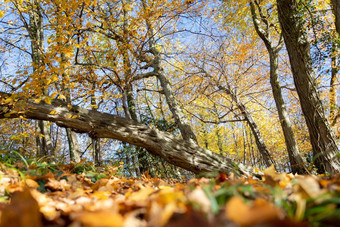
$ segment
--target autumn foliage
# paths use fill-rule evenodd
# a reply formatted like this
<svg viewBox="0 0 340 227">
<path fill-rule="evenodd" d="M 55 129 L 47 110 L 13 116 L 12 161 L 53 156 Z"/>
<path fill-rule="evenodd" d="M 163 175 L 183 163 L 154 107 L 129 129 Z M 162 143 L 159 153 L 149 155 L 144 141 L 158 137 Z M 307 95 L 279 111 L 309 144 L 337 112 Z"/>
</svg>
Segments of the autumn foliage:
<svg viewBox="0 0 340 227">
<path fill-rule="evenodd" d="M 335 1 L 261 0 L 81 0 L 2 0 L 0 4 L 0 226 L 256 226 L 333 226 L 339 221 L 340 158 L 339 57 L 340 5 Z"/>
</svg>

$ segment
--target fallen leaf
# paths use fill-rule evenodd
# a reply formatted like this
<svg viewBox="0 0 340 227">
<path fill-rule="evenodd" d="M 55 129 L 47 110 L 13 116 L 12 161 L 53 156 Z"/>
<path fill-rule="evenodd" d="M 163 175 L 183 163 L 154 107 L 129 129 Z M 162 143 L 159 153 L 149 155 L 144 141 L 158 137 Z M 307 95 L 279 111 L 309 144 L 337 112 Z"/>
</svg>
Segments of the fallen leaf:
<svg viewBox="0 0 340 227">
<path fill-rule="evenodd" d="M 39 211 L 39 207 L 37 201 L 33 197 L 28 189 L 26 188 L 22 191 L 15 192 L 12 197 L 10 204 L 5 207 L 2 211 L 1 220 L 1 227 L 38 227 L 43 226 L 41 220 L 42 216 Z"/>
<path fill-rule="evenodd" d="M 211 203 L 209 199 L 205 193 L 204 193 L 203 189 L 199 188 L 196 188 L 195 190 L 190 193 L 189 193 L 187 197 L 188 197 L 189 201 L 193 202 L 199 205 L 202 209 L 202 211 L 206 213 L 210 211 L 211 209 Z"/>
<path fill-rule="evenodd" d="M 314 177 L 310 176 L 297 176 L 296 178 L 299 186 L 306 194 L 309 197 L 316 197 L 322 193 L 320 186 L 318 182 Z"/>
<path fill-rule="evenodd" d="M 239 197 L 232 197 L 226 205 L 226 216 L 232 221 L 242 226 L 248 226 L 257 224 L 264 223 L 275 220 L 279 220 L 281 216 L 283 216 L 282 212 L 272 204 L 261 198 L 257 199 L 249 206 L 244 202 L 243 198 Z"/>
<path fill-rule="evenodd" d="M 102 210 L 104 211 L 88 212 L 81 212 L 72 214 L 71 217 L 72 219 L 81 223 L 83 227 L 120 227 L 124 226 L 124 221 L 123 217 L 119 214 L 115 212 L 108 210 Z"/>
<path fill-rule="evenodd" d="M 26 179 L 26 185 L 30 188 L 35 188 L 35 189 L 40 187 L 38 183 L 35 181 L 31 179 Z"/>
</svg>

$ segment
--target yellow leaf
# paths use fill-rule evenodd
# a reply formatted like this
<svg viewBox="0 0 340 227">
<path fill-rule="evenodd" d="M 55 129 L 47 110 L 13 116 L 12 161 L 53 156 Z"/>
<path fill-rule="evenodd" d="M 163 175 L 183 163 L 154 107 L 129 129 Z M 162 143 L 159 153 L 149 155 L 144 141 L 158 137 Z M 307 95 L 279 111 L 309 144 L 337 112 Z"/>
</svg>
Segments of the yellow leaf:
<svg viewBox="0 0 340 227">
<path fill-rule="evenodd" d="M 46 102 L 44 103 L 51 104 L 52 99 L 50 97 L 46 97 L 44 101 Z"/>
<path fill-rule="evenodd" d="M 57 112 L 58 111 L 54 110 L 49 113 L 49 114 L 53 115 L 57 113 Z"/>
<path fill-rule="evenodd" d="M 10 204 L 2 209 L 1 218 L 1 226 L 34 226 L 38 227 L 43 226 L 41 214 L 39 210 L 39 206 L 36 200 L 32 196 L 29 189 L 25 188 L 24 190 L 19 192 L 15 192 L 11 198 Z"/>
<path fill-rule="evenodd" d="M 51 95 L 52 100 L 53 99 L 57 97 L 56 96 L 58 95 L 58 92 L 53 92 Z"/>
<path fill-rule="evenodd" d="M 27 120 L 27 118 L 25 118 L 22 116 L 18 117 L 23 120 Z"/>
<path fill-rule="evenodd" d="M 34 99 L 34 102 L 39 104 L 41 102 L 41 98 L 36 98 L 38 99 Z"/>
<path fill-rule="evenodd" d="M 60 99 L 65 100 L 66 100 L 66 97 L 62 94 L 60 94 L 59 97 Z"/>
<path fill-rule="evenodd" d="M 38 183 L 35 181 L 31 179 L 26 179 L 26 185 L 30 188 L 36 188 L 40 187 Z"/>
</svg>

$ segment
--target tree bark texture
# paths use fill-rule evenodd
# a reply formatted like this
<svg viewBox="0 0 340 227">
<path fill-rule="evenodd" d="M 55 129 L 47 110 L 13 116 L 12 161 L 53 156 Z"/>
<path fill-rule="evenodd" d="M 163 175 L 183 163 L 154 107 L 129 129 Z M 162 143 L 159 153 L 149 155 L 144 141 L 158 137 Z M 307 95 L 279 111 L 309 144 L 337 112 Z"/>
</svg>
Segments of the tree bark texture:
<svg viewBox="0 0 340 227">
<path fill-rule="evenodd" d="M 30 5 L 29 18 L 29 26 L 26 27 L 30 38 L 31 44 L 31 55 L 33 66 L 33 72 L 37 73 L 41 73 L 42 67 L 44 63 L 43 56 L 43 41 L 44 43 L 43 36 L 43 17 L 39 5 L 36 1 L 32 1 Z M 39 135 L 36 137 L 36 141 L 38 150 L 40 156 L 52 156 L 54 152 L 52 141 L 50 136 L 49 127 L 46 122 L 40 121 L 36 125 L 36 130 Z M 38 91 L 39 96 L 40 95 L 45 93 L 45 89 L 37 85 L 38 89 L 42 89 L 40 94 Z"/>
<path fill-rule="evenodd" d="M 259 5 L 255 4 L 255 0 L 250 0 L 250 5 L 252 16 L 254 26 L 257 33 L 264 43 L 267 49 L 269 55 L 270 63 L 270 81 L 273 95 L 277 109 L 280 121 L 281 127 L 283 131 L 284 136 L 292 172 L 302 174 L 309 173 L 299 153 L 299 151 L 292 127 L 282 94 L 278 73 L 278 62 L 279 52 L 282 48 L 283 42 L 282 37 L 280 37 L 276 45 L 271 37 L 270 33 L 271 33 L 270 29 L 269 22 L 266 18 L 261 18 L 262 20 L 259 19 L 256 12 L 256 7 L 258 7 L 258 11 L 260 11 L 260 17 L 263 12 Z M 265 30 L 260 27 L 261 21 Z"/>
<path fill-rule="evenodd" d="M 6 103 L 5 99 L 11 96 L 6 93 L 0 92 L 0 118 L 16 118 L 22 116 L 29 119 L 44 120 L 55 122 L 58 126 L 70 128 L 79 133 L 88 133 L 91 137 L 100 138 L 107 138 L 116 139 L 134 145 L 145 148 L 148 152 L 161 157 L 168 162 L 175 165 L 196 173 L 216 171 L 229 174 L 233 172 L 238 175 L 243 174 L 249 174 L 247 170 L 242 166 L 237 166 L 230 159 L 202 148 L 197 145 L 179 138 L 167 133 L 149 127 L 132 120 L 114 115 L 103 113 L 93 110 L 89 110 L 76 106 L 68 107 L 67 103 L 60 100 L 53 100 L 51 104 L 47 104 L 43 102 L 37 103 L 26 99 L 18 101 L 15 105 Z"/>
<path fill-rule="evenodd" d="M 304 174 L 309 173 L 299 153 L 299 151 L 292 127 L 285 104 L 284 100 L 283 100 L 281 88 L 278 76 L 278 54 L 271 52 L 269 52 L 270 58 L 270 81 L 272 89 L 273 96 L 275 101 L 279 117 L 284 136 L 291 168 L 293 173 Z"/>
<path fill-rule="evenodd" d="M 332 67 L 330 84 L 329 95 L 329 104 L 330 112 L 329 117 L 331 124 L 332 128 L 333 127 L 335 126 L 337 122 L 337 118 L 339 117 L 339 112 L 336 101 L 337 101 L 337 96 L 336 87 L 337 77 L 339 69 L 339 53 L 340 55 L 339 48 L 339 44 L 335 41 L 333 41 L 332 46 L 332 58 L 331 56 L 332 63 Z"/>
<path fill-rule="evenodd" d="M 332 7 L 333 9 L 333 13 L 335 17 L 335 24 L 337 33 L 340 35 L 340 0 L 331 0 Z"/>
<path fill-rule="evenodd" d="M 154 73 L 157 77 L 159 81 L 164 92 L 165 98 L 166 96 L 166 101 L 173 116 L 176 124 L 178 127 L 184 140 L 188 141 L 195 144 L 198 144 L 196 136 L 192 129 L 188 120 L 184 113 L 183 109 L 179 103 L 176 99 L 170 82 L 167 78 L 161 65 L 161 53 L 157 50 L 155 41 L 155 37 L 154 33 L 153 28 L 149 20 L 146 19 L 146 23 L 148 31 L 149 40 L 148 42 L 150 51 L 154 56 L 152 66 L 154 69 Z M 143 0 L 142 3 L 145 11 L 147 7 L 145 1 Z"/>
<path fill-rule="evenodd" d="M 310 52 L 310 46 L 306 38 L 300 16 L 298 10 L 298 4 L 296 0 L 277 0 L 279 20 L 281 25 L 284 39 L 288 53 L 295 85 L 299 98 L 310 136 L 314 157 L 314 163 L 320 173 L 328 172 L 332 174 L 336 173 L 340 171 L 340 162 L 338 157 L 339 151 L 334 139 L 334 136 L 326 119 L 323 107 L 317 88 L 316 82 L 313 75 L 312 62 Z"/>
</svg>

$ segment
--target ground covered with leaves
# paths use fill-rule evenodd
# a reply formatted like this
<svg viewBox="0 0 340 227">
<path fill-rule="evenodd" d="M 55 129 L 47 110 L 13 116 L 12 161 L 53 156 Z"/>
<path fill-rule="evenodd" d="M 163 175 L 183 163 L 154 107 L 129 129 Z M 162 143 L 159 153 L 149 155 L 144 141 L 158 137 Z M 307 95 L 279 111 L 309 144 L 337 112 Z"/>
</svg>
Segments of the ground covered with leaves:
<svg viewBox="0 0 340 227">
<path fill-rule="evenodd" d="M 323 176 L 301 176 L 283 173 L 276 173 L 273 168 L 265 169 L 262 179 L 256 179 L 249 177 L 236 178 L 232 175 L 228 176 L 221 174 L 209 178 L 205 177 L 191 179 L 186 181 L 152 178 L 146 173 L 140 178 L 126 178 L 118 174 L 119 167 L 108 167 L 95 169 L 88 163 L 61 165 L 53 165 L 45 163 L 28 164 L 24 162 L 14 165 L 0 165 L 0 204 L 1 226 L 110 226 L 237 226 L 335 226 L 340 220 L 340 176 L 329 177 Z"/>
</svg>

